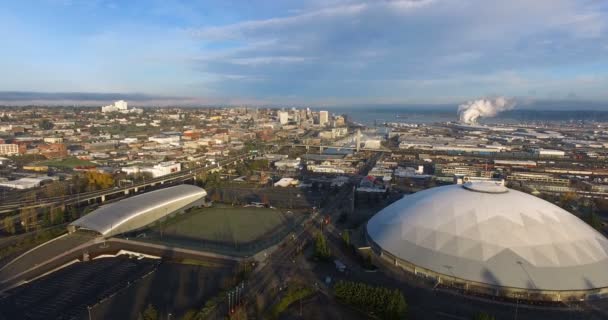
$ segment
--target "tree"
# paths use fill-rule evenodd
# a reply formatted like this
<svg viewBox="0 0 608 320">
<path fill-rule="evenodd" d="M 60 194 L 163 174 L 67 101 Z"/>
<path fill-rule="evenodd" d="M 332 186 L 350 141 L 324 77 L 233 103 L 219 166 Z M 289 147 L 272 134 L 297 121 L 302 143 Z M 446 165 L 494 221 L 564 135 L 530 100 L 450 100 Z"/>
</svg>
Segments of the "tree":
<svg viewBox="0 0 608 320">
<path fill-rule="evenodd" d="M 65 219 L 65 214 L 64 210 L 60 207 L 54 207 L 50 209 L 51 223 L 54 225 L 63 223 Z"/>
<path fill-rule="evenodd" d="M 157 320 L 159 319 L 158 312 L 155 307 L 151 304 L 148 304 L 146 308 L 143 313 L 144 314 L 140 313 L 139 318 L 139 319 L 144 320 Z"/>
<path fill-rule="evenodd" d="M 565 208 L 569 205 L 573 203 L 576 203 L 578 199 L 578 195 L 574 192 L 566 192 L 560 196 L 559 203 L 560 203 L 560 207 Z"/>
<path fill-rule="evenodd" d="M 89 207 L 86 207 L 83 212 L 82 214 L 83 216 L 88 214 L 89 213 L 93 211 L 93 209 Z"/>
<path fill-rule="evenodd" d="M 73 188 L 70 188 L 71 195 L 72 194 L 83 192 L 86 191 L 86 186 L 87 188 L 88 181 L 87 177 L 83 174 L 75 174 L 72 179 L 72 184 Z"/>
<path fill-rule="evenodd" d="M 47 208 L 43 208 L 42 216 L 43 218 L 43 222 L 42 222 L 45 227 L 51 226 L 53 224 L 51 216 L 51 212 Z"/>
<path fill-rule="evenodd" d="M 473 320 L 495 320 L 495 317 L 484 312 L 479 312 L 474 316 Z"/>
<path fill-rule="evenodd" d="M 270 202 L 267 194 L 264 193 L 262 196 L 262 201 L 261 201 L 264 205 L 269 206 L 270 204 Z"/>
<path fill-rule="evenodd" d="M 32 162 L 45 160 L 47 159 L 43 156 L 38 154 L 23 154 L 25 155 L 11 156 L 9 158 L 17 167 L 21 167 L 28 164 L 32 163 Z"/>
<path fill-rule="evenodd" d="M 201 174 L 200 176 L 201 186 L 205 188 L 214 188 L 219 186 L 220 184 L 220 177 L 219 173 L 215 172 L 208 174 Z"/>
<path fill-rule="evenodd" d="M 260 159 L 262 160 L 254 160 L 247 163 L 250 170 L 257 171 L 264 170 L 268 169 L 269 165 L 269 161 L 265 159 Z"/>
<path fill-rule="evenodd" d="M 69 208 L 68 213 L 68 219 L 71 221 L 78 219 L 80 217 L 79 214 L 79 213 L 76 207 L 73 206 Z"/>
<path fill-rule="evenodd" d="M 44 130 L 51 130 L 54 126 L 53 122 L 47 119 L 43 119 L 40 123 L 39 121 L 39 127 Z"/>
<path fill-rule="evenodd" d="M 3 223 L 5 231 L 6 232 L 10 234 L 15 234 L 16 230 L 15 231 L 14 219 L 13 221 L 12 217 L 8 216 L 3 219 Z"/>
<path fill-rule="evenodd" d="M 196 320 L 197 318 L 197 312 L 194 310 L 188 310 L 183 316 L 181 319 L 182 320 Z"/>
<path fill-rule="evenodd" d="M 344 243 L 347 247 L 350 246 L 350 239 L 349 230 L 344 230 L 342 236 Z"/>
<path fill-rule="evenodd" d="M 24 196 L 24 201 L 35 202 L 37 199 L 37 195 L 36 191 L 28 191 Z"/>
<path fill-rule="evenodd" d="M 329 247 L 328 247 L 326 238 L 320 233 L 318 233 L 315 239 L 315 256 L 318 258 L 325 260 L 330 258 L 331 256 L 331 252 Z"/>
<path fill-rule="evenodd" d="M 234 311 L 229 317 L 230 320 L 247 320 L 247 314 L 245 308 L 242 306 L 238 306 L 240 307 L 236 307 Z"/>
<path fill-rule="evenodd" d="M 48 197 L 55 197 L 64 196 L 66 192 L 65 191 L 65 184 L 59 181 L 55 181 L 45 186 L 44 191 L 45 195 Z"/>
<path fill-rule="evenodd" d="M 596 214 L 595 210 L 591 210 L 585 220 L 587 220 L 587 222 L 590 226 L 599 231 L 602 229 L 602 223 L 601 219 L 597 213 Z"/>
<path fill-rule="evenodd" d="M 221 201 L 221 197 L 218 191 L 214 191 L 212 194 L 211 199 L 214 202 L 219 202 Z"/>
<path fill-rule="evenodd" d="M 383 319 L 402 319 L 407 310 L 407 305 L 402 293 L 397 289 L 392 290 L 384 287 L 371 286 L 364 283 L 348 281 L 338 281 L 334 287 L 334 292 L 336 297 L 343 302 L 357 307 L 369 313 L 373 313 Z"/>
<path fill-rule="evenodd" d="M 404 297 L 402 293 L 398 289 L 394 289 L 390 294 L 390 297 L 388 303 L 385 307 L 386 307 L 385 314 L 386 319 L 401 319 L 405 313 L 407 309 L 407 305 Z"/>
<path fill-rule="evenodd" d="M 246 176 L 250 174 L 249 169 L 242 162 L 238 162 L 235 167 L 235 172 L 236 170 L 237 175 L 242 176 Z"/>
<path fill-rule="evenodd" d="M 85 175 L 88 184 L 90 188 L 94 190 L 97 189 L 105 189 L 109 188 L 114 185 L 114 181 L 112 175 L 105 173 L 94 171 L 88 171 Z"/>
<path fill-rule="evenodd" d="M 38 221 L 37 220 L 37 214 L 36 209 L 29 207 L 30 208 L 26 207 L 20 210 L 20 217 L 21 223 L 27 233 L 29 231 L 34 227 L 35 227 Z"/>
</svg>

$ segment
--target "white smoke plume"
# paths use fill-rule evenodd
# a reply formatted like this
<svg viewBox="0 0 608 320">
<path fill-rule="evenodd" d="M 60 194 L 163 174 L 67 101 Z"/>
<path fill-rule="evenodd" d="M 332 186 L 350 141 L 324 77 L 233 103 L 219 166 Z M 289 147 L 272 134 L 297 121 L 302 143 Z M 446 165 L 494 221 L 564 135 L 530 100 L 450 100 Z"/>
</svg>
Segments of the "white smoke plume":
<svg viewBox="0 0 608 320">
<path fill-rule="evenodd" d="M 460 122 L 470 124 L 476 123 L 478 118 L 483 117 L 494 117 L 499 113 L 504 111 L 513 109 L 516 104 L 514 100 L 503 97 L 498 97 L 496 98 L 486 98 L 469 101 L 463 104 L 459 105 L 458 110 L 459 118 Z"/>
</svg>

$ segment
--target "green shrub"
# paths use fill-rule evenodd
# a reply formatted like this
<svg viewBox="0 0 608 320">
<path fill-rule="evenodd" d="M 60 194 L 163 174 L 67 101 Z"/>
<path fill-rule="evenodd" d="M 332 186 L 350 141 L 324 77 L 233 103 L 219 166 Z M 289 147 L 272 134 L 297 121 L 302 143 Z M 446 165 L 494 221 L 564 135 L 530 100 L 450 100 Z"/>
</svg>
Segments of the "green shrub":
<svg viewBox="0 0 608 320">
<path fill-rule="evenodd" d="M 369 313 L 380 315 L 382 319 L 400 319 L 404 316 L 407 309 L 407 305 L 403 296 L 399 290 L 373 286 L 358 282 L 346 281 L 338 281 L 334 288 L 334 293 L 339 300 Z"/>
</svg>

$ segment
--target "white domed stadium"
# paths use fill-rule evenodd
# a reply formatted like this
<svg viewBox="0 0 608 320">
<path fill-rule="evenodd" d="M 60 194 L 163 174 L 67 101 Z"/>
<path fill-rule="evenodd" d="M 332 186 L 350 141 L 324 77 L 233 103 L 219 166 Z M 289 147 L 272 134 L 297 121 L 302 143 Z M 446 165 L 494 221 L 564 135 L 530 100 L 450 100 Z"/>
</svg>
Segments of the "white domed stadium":
<svg viewBox="0 0 608 320">
<path fill-rule="evenodd" d="M 439 283 L 485 294 L 541 300 L 554 300 L 583 299 L 608 296 L 608 239 L 572 214 L 546 201 L 528 194 L 507 188 L 501 182 L 468 182 L 463 185 L 459 184 L 428 189 L 403 198 L 387 207 L 374 216 L 367 224 L 367 237 L 374 251 L 393 264 L 420 276 L 434 278 Z"/>
</svg>

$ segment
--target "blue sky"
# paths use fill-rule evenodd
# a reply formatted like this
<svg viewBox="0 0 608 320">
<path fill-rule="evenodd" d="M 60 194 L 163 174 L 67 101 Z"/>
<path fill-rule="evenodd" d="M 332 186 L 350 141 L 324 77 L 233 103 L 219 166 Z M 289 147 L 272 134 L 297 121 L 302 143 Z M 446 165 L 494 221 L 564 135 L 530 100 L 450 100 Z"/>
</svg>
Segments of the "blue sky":
<svg viewBox="0 0 608 320">
<path fill-rule="evenodd" d="M 128 97 L 134 93 L 151 103 L 331 105 L 400 104 L 449 104 L 488 95 L 503 95 L 529 101 L 542 100 L 608 101 L 608 2 L 601 0 L 521 0 L 499 1 L 477 0 L 438 0 L 368 1 L 346 0 L 280 1 L 161 1 L 42 0 L 38 1 L 5 1 L 0 7 L 0 38 L 3 44 L 0 62 L 0 102 L 31 101 L 87 101 L 97 103 L 114 95 Z"/>
</svg>

